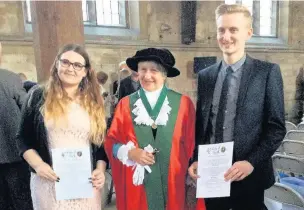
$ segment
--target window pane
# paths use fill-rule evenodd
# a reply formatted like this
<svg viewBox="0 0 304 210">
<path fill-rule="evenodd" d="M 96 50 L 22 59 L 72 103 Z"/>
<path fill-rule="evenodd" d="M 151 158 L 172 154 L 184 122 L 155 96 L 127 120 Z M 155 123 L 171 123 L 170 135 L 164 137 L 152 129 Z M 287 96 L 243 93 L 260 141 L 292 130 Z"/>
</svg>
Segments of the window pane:
<svg viewBox="0 0 304 210">
<path fill-rule="evenodd" d="M 27 22 L 31 22 L 32 21 L 31 18 L 31 13 L 30 0 L 26 0 L 25 4 L 26 2 L 26 20 Z"/>
<path fill-rule="evenodd" d="M 106 25 L 110 25 L 112 24 L 111 9 L 111 0 L 102 0 L 103 4 L 104 18 L 104 23 L 102 23 Z"/>
<path fill-rule="evenodd" d="M 103 10 L 104 12 L 111 13 L 111 1 L 109 0 L 102 0 L 103 4 Z"/>
<path fill-rule="evenodd" d="M 112 14 L 112 24 L 115 25 L 119 25 L 120 24 L 119 21 L 119 14 Z"/>
<path fill-rule="evenodd" d="M 102 0 L 98 0 L 97 2 L 96 0 L 96 10 L 97 14 L 96 12 L 97 16 L 97 25 L 101 25 L 104 24 L 104 13 L 103 2 Z"/>
<path fill-rule="evenodd" d="M 119 7 L 118 0 L 112 0 L 111 2 L 111 6 L 112 12 L 111 10 L 112 16 L 112 24 L 114 25 L 118 25 L 120 24 L 119 19 Z"/>
<path fill-rule="evenodd" d="M 88 8 L 87 1 L 86 0 L 82 0 L 82 7 L 83 17 L 83 21 L 88 21 L 89 20 L 88 15 Z"/>
<path fill-rule="evenodd" d="M 263 0 L 265 1 L 261 2 L 260 14 L 260 35 L 269 35 L 271 30 L 271 2 L 268 0 Z"/>
<path fill-rule="evenodd" d="M 111 0 L 111 10 L 112 14 L 118 14 L 119 13 L 119 9 L 118 6 L 119 8 L 118 0 Z"/>
<path fill-rule="evenodd" d="M 112 20 L 111 13 L 107 12 L 108 13 L 104 13 L 104 23 L 103 24 L 107 25 L 111 25 L 112 24 Z"/>
<path fill-rule="evenodd" d="M 118 1 L 120 0 L 100 0 L 96 1 L 97 20 L 97 24 L 100 25 L 111 25 L 115 26 L 124 25 L 126 21 L 124 19 L 122 22 L 121 17 L 121 12 L 120 10 L 125 8 L 120 8 L 121 4 L 122 3 Z M 123 11 L 124 17 L 122 18 L 125 19 L 125 12 Z"/>
</svg>

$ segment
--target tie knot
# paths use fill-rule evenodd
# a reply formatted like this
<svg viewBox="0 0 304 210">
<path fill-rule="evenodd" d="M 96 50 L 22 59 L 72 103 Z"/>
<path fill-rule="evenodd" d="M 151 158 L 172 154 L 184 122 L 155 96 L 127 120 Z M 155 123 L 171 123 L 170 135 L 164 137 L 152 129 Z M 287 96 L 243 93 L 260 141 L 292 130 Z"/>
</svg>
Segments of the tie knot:
<svg viewBox="0 0 304 210">
<path fill-rule="evenodd" d="M 226 73 L 229 74 L 233 73 L 233 70 L 231 66 L 230 66 L 226 69 Z"/>
</svg>

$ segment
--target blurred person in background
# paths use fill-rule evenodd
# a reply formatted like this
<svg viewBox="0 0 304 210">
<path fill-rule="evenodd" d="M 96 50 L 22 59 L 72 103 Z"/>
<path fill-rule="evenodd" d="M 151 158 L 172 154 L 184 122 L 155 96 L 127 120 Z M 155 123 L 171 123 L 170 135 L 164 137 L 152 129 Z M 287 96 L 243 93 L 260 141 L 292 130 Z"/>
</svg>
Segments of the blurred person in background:
<svg viewBox="0 0 304 210">
<path fill-rule="evenodd" d="M 22 160 L 18 153 L 18 150 L 16 142 L 16 135 L 21 115 L 20 109 L 26 98 L 26 92 L 23 88 L 22 82 L 19 76 L 16 74 L 7 70 L 0 69 L 0 100 L 1 104 L 0 109 L 0 183 L 0 209 L 7 210 L 17 210 L 24 209 L 29 210 L 33 209 L 30 193 L 30 175 L 26 164 Z M 0 61 L 2 53 L 2 47 L 0 42 Z"/>
<path fill-rule="evenodd" d="M 35 82 L 31 82 L 33 81 L 28 80 L 27 76 L 23 73 L 22 72 L 18 74 L 23 83 L 23 88 L 27 91 L 25 92 L 29 92 L 30 89 L 36 85 L 38 84 Z"/>
</svg>

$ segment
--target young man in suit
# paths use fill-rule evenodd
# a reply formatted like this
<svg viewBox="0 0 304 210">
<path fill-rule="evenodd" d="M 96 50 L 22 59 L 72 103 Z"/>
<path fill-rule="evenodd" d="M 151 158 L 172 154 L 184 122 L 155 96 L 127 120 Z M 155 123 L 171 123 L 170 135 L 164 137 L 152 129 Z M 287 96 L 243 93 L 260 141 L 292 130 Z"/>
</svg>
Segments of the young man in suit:
<svg viewBox="0 0 304 210">
<path fill-rule="evenodd" d="M 223 61 L 213 65 L 201 71 L 198 76 L 198 91 L 196 121 L 196 148 L 193 162 L 188 171 L 191 177 L 198 178 L 196 171 L 198 163 L 197 161 L 198 145 L 220 143 L 234 141 L 233 164 L 223 177 L 227 181 L 231 181 L 231 192 L 230 197 L 205 199 L 207 210 L 258 210 L 267 209 L 264 203 L 264 190 L 268 188 L 274 184 L 274 176 L 271 157 L 279 146 L 285 134 L 283 83 L 279 65 L 255 59 L 245 53 L 245 42 L 250 39 L 253 33 L 252 26 L 252 18 L 247 8 L 239 5 L 220 5 L 216 11 L 217 38 L 219 46 L 223 54 Z"/>
</svg>

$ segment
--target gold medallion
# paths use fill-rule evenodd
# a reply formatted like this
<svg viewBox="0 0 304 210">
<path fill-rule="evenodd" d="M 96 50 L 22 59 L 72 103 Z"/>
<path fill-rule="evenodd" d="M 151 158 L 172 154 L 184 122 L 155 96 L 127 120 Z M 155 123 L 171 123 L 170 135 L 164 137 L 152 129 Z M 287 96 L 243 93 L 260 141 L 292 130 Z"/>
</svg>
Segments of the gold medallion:
<svg viewBox="0 0 304 210">
<path fill-rule="evenodd" d="M 157 125 L 154 123 L 153 122 L 152 127 L 153 129 L 157 129 Z"/>
</svg>

